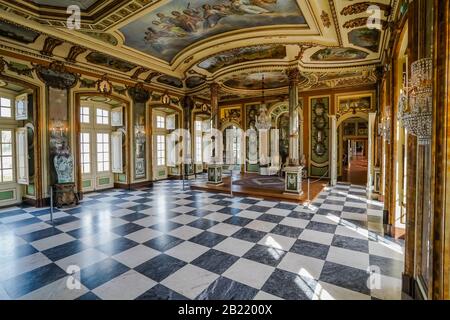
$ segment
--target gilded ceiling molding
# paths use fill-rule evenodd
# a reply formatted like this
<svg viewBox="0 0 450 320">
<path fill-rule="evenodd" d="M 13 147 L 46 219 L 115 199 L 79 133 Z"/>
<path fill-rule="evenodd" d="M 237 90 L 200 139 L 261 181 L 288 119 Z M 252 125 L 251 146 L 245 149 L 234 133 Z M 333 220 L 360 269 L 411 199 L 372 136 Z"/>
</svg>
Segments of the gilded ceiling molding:
<svg viewBox="0 0 450 320">
<path fill-rule="evenodd" d="M 335 29 L 339 44 L 339 46 L 343 46 L 343 42 L 342 37 L 340 30 L 337 13 L 334 2 L 334 0 L 328 0 L 329 4 L 331 10 L 334 23 L 335 27 Z"/>
<path fill-rule="evenodd" d="M 131 79 L 136 79 L 134 80 L 138 79 L 141 74 L 146 72 L 150 70 L 149 69 L 144 67 L 138 67 L 131 77 Z"/>
<path fill-rule="evenodd" d="M 306 51 L 309 49 L 322 45 L 315 43 L 300 43 L 302 44 L 298 44 L 299 48 L 300 48 L 299 53 L 296 57 L 295 59 L 298 60 L 302 60 Z"/>
<path fill-rule="evenodd" d="M 152 71 L 146 78 L 144 81 L 147 83 L 149 83 L 156 77 L 158 77 L 163 74 L 160 72 Z"/>
<path fill-rule="evenodd" d="M 341 11 L 341 15 L 347 16 L 348 15 L 352 15 L 356 14 L 365 13 L 370 6 L 375 6 L 379 7 L 382 11 L 385 11 L 385 16 L 387 17 L 390 15 L 391 11 L 391 7 L 392 6 L 381 3 L 373 2 L 364 1 L 366 2 L 355 3 L 350 5 L 346 7 Z"/>
<path fill-rule="evenodd" d="M 72 46 L 72 47 L 69 52 L 69 53 L 66 58 L 66 61 L 74 63 L 76 62 L 76 58 L 81 54 L 86 52 L 87 50 L 87 49 L 81 46 L 79 46 L 75 45 L 77 46 Z"/>
<path fill-rule="evenodd" d="M 40 52 L 43 55 L 48 57 L 52 57 L 53 55 L 53 50 L 58 46 L 62 45 L 65 42 L 61 40 L 56 38 L 51 37 L 47 37 L 45 40 L 43 48 Z"/>
<path fill-rule="evenodd" d="M 365 17 L 360 17 L 362 18 L 358 18 L 350 20 L 344 23 L 343 27 L 347 29 L 352 28 L 360 27 L 368 25 L 367 24 L 367 18 Z M 385 20 L 380 20 L 379 23 L 381 24 L 382 30 L 385 30 L 388 26 L 388 22 Z"/>
</svg>

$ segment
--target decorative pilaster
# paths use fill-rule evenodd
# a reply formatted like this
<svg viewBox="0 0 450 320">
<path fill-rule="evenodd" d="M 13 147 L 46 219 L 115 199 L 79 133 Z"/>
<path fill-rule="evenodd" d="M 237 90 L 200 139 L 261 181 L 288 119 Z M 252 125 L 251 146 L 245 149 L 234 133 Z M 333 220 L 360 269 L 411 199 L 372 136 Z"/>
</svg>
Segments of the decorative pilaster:
<svg viewBox="0 0 450 320">
<path fill-rule="evenodd" d="M 374 180 L 373 182 L 374 173 L 373 169 L 374 165 L 374 135 L 375 135 L 374 131 L 375 125 L 376 113 L 369 113 L 368 132 L 368 171 L 367 173 L 368 177 L 367 182 L 367 191 L 371 192 L 373 190 L 374 186 Z"/>
<path fill-rule="evenodd" d="M 187 96 L 182 100 L 183 112 L 183 129 L 189 132 L 189 137 L 194 137 L 195 133 L 191 130 L 192 128 L 191 124 L 192 112 L 195 106 L 193 99 L 189 96 Z M 183 152 L 188 153 L 184 155 L 183 159 L 189 159 L 188 163 L 184 163 L 184 174 L 189 178 L 194 175 L 194 164 L 192 155 L 193 153 L 192 147 L 193 145 L 192 138 L 184 144 Z"/>
<path fill-rule="evenodd" d="M 289 116 L 290 120 L 289 125 L 289 132 L 290 136 L 289 143 L 289 166 L 299 166 L 299 123 L 298 118 L 299 98 L 298 91 L 299 77 L 300 73 L 298 69 L 293 69 L 288 72 L 289 82 Z"/>
<path fill-rule="evenodd" d="M 217 83 L 213 83 L 210 85 L 211 97 L 211 109 L 212 131 L 212 163 L 208 164 L 208 183 L 217 185 L 222 183 L 222 167 L 220 159 L 221 155 L 219 145 L 222 141 L 216 136 L 219 129 L 219 123 L 220 119 L 219 114 L 219 86 Z"/>
<path fill-rule="evenodd" d="M 330 182 L 331 186 L 336 186 L 337 182 L 338 171 L 337 170 L 337 148 L 338 144 L 337 137 L 337 119 L 336 115 L 331 115 L 330 117 L 329 115 L 330 121 L 330 127 L 331 147 L 330 162 L 331 160 L 330 175 L 331 179 Z"/>
<path fill-rule="evenodd" d="M 289 158 L 288 166 L 284 169 L 285 173 L 285 192 L 290 193 L 303 194 L 302 187 L 302 172 L 303 168 L 300 164 L 299 149 L 299 115 L 298 111 L 299 105 L 299 99 L 298 90 L 300 71 L 296 68 L 288 71 L 289 83 L 289 116 L 290 120 L 289 125 Z"/>
</svg>

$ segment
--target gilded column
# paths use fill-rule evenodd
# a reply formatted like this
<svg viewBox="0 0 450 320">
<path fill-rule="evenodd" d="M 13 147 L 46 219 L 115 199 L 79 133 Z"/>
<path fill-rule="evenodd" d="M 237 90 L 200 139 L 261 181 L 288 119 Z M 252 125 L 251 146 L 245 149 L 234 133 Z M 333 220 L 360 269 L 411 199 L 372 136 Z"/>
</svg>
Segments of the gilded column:
<svg viewBox="0 0 450 320">
<path fill-rule="evenodd" d="M 300 166 L 299 151 L 299 96 L 298 92 L 300 71 L 296 68 L 295 68 L 288 71 L 289 83 L 289 116 L 290 120 L 289 125 L 289 155 L 288 166 L 284 169 L 285 173 L 285 191 L 288 193 L 303 194 L 302 187 L 302 166 Z"/>
<path fill-rule="evenodd" d="M 299 166 L 299 116 L 298 112 L 299 106 L 299 97 L 298 90 L 299 76 L 300 72 L 297 68 L 291 70 L 288 72 L 289 82 L 289 116 L 290 120 L 289 125 L 289 132 L 290 136 L 289 143 L 289 166 Z"/>
<path fill-rule="evenodd" d="M 221 162 L 222 152 L 220 147 L 222 143 L 222 136 L 220 133 L 219 123 L 220 119 L 219 114 L 219 86 L 217 83 L 213 83 L 210 85 L 211 99 L 211 114 L 212 126 L 211 135 L 212 151 L 211 164 L 208 164 L 208 183 L 213 184 L 222 184 L 222 167 Z"/>
</svg>

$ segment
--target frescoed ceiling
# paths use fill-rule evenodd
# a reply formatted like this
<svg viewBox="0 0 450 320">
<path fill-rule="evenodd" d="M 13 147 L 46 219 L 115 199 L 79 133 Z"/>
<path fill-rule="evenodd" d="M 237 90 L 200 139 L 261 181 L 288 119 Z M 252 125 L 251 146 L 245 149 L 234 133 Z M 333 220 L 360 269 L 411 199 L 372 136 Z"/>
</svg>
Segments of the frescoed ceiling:
<svg viewBox="0 0 450 320">
<path fill-rule="evenodd" d="M 67 60 L 88 67 L 101 73 L 116 73 L 121 76 L 172 89 L 181 93 L 204 94 L 210 83 L 216 82 L 221 85 L 223 94 L 229 96 L 238 95 L 240 90 L 250 94 L 258 88 L 256 79 L 264 73 L 281 76 L 287 69 L 295 67 L 307 75 L 309 88 L 313 89 L 369 83 L 374 83 L 374 70 L 383 60 L 393 17 L 403 0 L 376 0 L 372 1 L 350 0 L 113 0 L 77 0 L 0 0 L 0 38 L 6 49 L 16 50 L 18 45 L 31 54 L 49 54 L 55 59 Z M 82 17 L 80 30 L 68 29 L 66 8 L 69 3 L 79 5 Z M 380 8 L 380 26 L 371 25 L 369 7 L 374 5 Z M 48 48 L 48 38 L 60 39 L 62 44 Z M 268 89 L 286 92 L 286 83 L 281 81 L 282 85 Z"/>
</svg>

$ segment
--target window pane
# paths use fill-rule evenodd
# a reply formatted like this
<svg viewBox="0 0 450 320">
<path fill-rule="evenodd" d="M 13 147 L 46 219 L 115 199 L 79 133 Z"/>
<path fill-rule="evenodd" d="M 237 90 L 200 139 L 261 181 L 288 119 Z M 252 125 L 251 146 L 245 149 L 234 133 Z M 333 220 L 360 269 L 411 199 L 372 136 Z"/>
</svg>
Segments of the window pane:
<svg viewBox="0 0 450 320">
<path fill-rule="evenodd" d="M 12 144 L 2 144 L 1 152 L 2 156 L 11 156 L 12 154 Z"/>
<path fill-rule="evenodd" d="M 12 140 L 12 131 L 8 130 L 2 130 L 2 143 L 10 143 L 12 142 L 11 138 Z"/>
<path fill-rule="evenodd" d="M 2 157 L 2 169 L 12 169 L 13 163 L 12 157 Z"/>
<path fill-rule="evenodd" d="M 2 170 L 2 178 L 3 182 L 12 182 L 13 180 L 13 170 L 11 169 L 7 170 Z"/>
<path fill-rule="evenodd" d="M 11 99 L 6 98 L 2 97 L 0 99 L 0 105 L 3 107 L 11 107 Z"/>
</svg>

